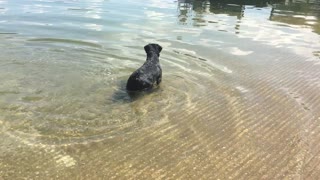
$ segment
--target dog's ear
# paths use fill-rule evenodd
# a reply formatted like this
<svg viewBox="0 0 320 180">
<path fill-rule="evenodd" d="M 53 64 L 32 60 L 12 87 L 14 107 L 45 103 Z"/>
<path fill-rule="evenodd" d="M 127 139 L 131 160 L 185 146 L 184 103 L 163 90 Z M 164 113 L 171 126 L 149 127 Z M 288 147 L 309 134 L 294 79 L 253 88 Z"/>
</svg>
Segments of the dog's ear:
<svg viewBox="0 0 320 180">
<path fill-rule="evenodd" d="M 147 54 L 150 50 L 150 44 L 149 44 L 145 46 L 144 47 L 145 51 Z"/>
<path fill-rule="evenodd" d="M 162 47 L 161 46 L 157 44 L 157 48 L 159 53 L 162 51 Z"/>
</svg>

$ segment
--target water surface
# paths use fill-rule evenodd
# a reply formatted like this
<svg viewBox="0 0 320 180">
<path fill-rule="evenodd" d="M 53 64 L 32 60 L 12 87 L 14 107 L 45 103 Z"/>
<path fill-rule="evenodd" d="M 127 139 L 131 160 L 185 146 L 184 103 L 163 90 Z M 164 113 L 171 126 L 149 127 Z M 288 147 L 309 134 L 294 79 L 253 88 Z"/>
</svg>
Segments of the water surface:
<svg viewBox="0 0 320 180">
<path fill-rule="evenodd" d="M 99 0 L 75 1 L 52 0 L 0 0 L 0 33 L 1 47 L 0 70 L 0 178 L 5 179 L 224 179 L 320 179 L 320 134 L 320 93 L 320 3 L 316 1 L 249 1 L 245 2 L 229 1 L 185 1 Z M 159 43 L 163 48 L 160 59 L 163 70 L 163 79 L 161 87 L 134 100 L 124 90 L 126 81 L 130 74 L 144 62 L 146 57 L 143 46 L 149 43 Z"/>
</svg>

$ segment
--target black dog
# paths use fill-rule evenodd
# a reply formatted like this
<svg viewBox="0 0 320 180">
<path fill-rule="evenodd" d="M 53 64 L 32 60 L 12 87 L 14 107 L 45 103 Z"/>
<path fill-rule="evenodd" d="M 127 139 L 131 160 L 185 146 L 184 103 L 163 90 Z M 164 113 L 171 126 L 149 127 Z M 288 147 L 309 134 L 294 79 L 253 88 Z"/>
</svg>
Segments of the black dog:
<svg viewBox="0 0 320 180">
<path fill-rule="evenodd" d="M 147 58 L 145 63 L 138 69 L 134 72 L 132 73 L 127 82 L 126 89 L 129 91 L 139 91 L 148 90 L 152 89 L 155 83 L 158 85 L 160 84 L 162 77 L 162 70 L 160 66 L 159 59 L 160 53 L 162 49 L 161 45 L 155 44 L 149 44 L 144 47 L 144 48 L 147 54 Z"/>
</svg>

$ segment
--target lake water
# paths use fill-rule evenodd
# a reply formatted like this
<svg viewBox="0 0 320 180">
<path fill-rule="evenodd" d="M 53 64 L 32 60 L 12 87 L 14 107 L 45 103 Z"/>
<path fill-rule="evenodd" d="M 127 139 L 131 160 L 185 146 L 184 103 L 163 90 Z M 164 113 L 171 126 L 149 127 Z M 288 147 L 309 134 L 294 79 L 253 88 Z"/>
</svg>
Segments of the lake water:
<svg viewBox="0 0 320 180">
<path fill-rule="evenodd" d="M 262 0 L 250 1 L 234 4 L 239 1 L 125 0 L 120 1 L 112 0 L 0 0 L 0 140 L 0 179 L 293 179 L 320 179 L 320 1 L 281 0 L 270 2 Z M 163 74 L 162 84 L 159 88 L 134 100 L 129 97 L 124 88 L 128 76 L 145 61 L 146 55 L 143 46 L 149 43 L 159 43 L 163 48 L 160 58 Z"/>
</svg>

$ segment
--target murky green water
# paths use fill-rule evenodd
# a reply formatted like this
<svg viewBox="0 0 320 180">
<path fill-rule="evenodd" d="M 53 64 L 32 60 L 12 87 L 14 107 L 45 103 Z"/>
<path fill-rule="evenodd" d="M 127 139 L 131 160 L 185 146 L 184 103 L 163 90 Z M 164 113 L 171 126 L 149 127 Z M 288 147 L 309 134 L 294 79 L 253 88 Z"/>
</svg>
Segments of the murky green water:
<svg viewBox="0 0 320 180">
<path fill-rule="evenodd" d="M 320 179 L 320 95 L 320 1 L 241 1 L 196 1 L 91 0 L 75 1 L 53 0 L 0 0 L 0 140 L 0 179 L 237 179 Z M 159 43 L 163 48 L 160 59 L 163 70 L 163 80 L 160 88 L 134 101 L 128 96 L 124 88 L 128 76 L 144 62 L 146 57 L 143 46 L 149 43 Z"/>
</svg>

